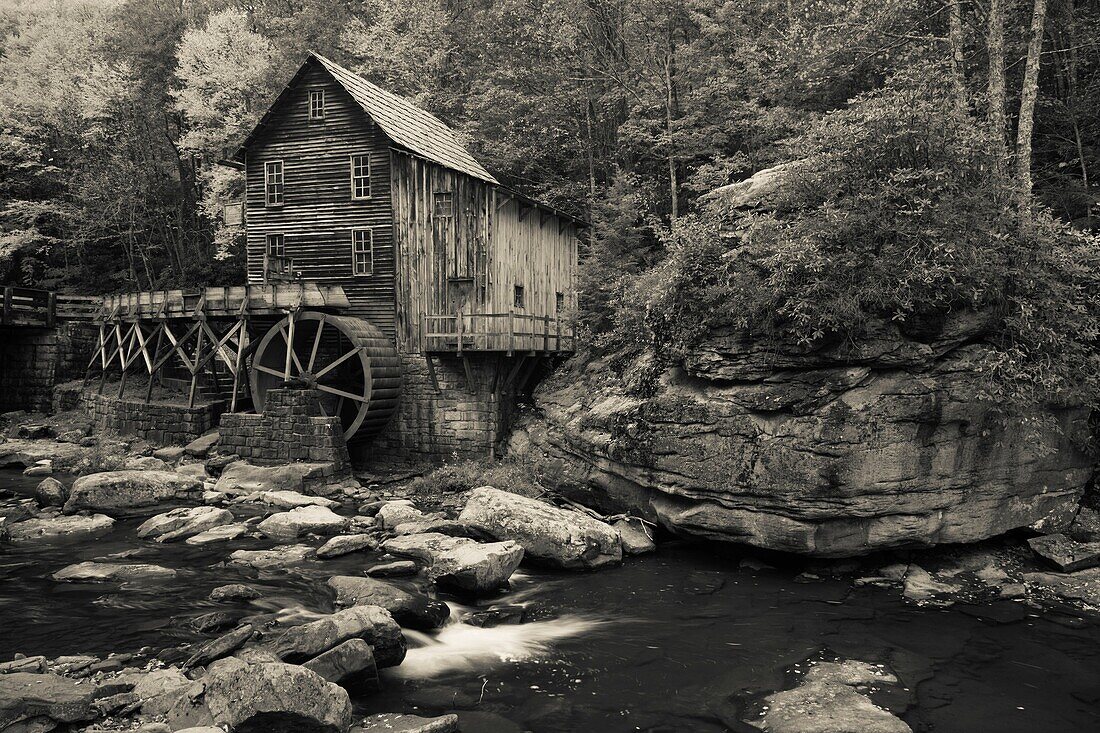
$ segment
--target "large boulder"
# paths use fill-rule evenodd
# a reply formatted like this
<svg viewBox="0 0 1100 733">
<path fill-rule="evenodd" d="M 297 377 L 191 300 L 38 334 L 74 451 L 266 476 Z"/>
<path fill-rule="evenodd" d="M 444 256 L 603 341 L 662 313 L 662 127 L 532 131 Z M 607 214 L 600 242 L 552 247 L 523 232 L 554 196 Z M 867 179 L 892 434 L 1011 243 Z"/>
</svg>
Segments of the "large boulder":
<svg viewBox="0 0 1100 733">
<path fill-rule="evenodd" d="M 225 660 L 212 668 L 204 678 L 204 699 L 214 723 L 237 733 L 345 733 L 352 723 L 352 707 L 347 692 L 337 685 L 326 681 L 314 672 L 300 666 L 275 662 L 248 664 L 234 660 Z"/>
<path fill-rule="evenodd" d="M 378 673 L 372 647 L 363 639 L 355 638 L 344 642 L 306 662 L 302 666 L 314 672 L 326 680 L 356 691 L 366 691 L 378 686 Z"/>
<path fill-rule="evenodd" d="M 96 473 L 78 478 L 72 485 L 69 497 L 65 504 L 66 514 L 85 509 L 109 513 L 168 504 L 189 503 L 198 503 L 201 499 L 203 483 L 199 480 L 164 471 L 136 471 L 125 470 Z"/>
<path fill-rule="evenodd" d="M 576 358 L 536 389 L 537 410 L 513 431 L 509 452 L 551 475 L 565 495 L 609 513 L 630 512 L 682 535 L 750 544 L 770 549 L 828 557 L 858 555 L 889 548 L 972 542 L 1030 525 L 1054 533 L 1071 519 L 1094 466 L 1084 449 L 1088 433 L 1086 410 L 1070 406 L 1035 405 L 1023 419 L 1006 419 L 993 404 L 979 400 L 988 347 L 967 342 L 982 334 L 982 319 L 961 314 L 943 324 L 939 335 L 908 339 L 893 326 L 860 343 L 779 351 L 736 334 L 716 335 L 689 354 L 680 367 L 664 370 L 649 390 L 632 390 L 612 376 L 606 363 Z"/>
<path fill-rule="evenodd" d="M 405 658 L 406 642 L 399 625 L 385 609 L 375 606 L 356 606 L 332 614 L 318 620 L 288 629 L 276 640 L 275 652 L 282 660 L 294 663 L 304 662 L 351 639 L 359 638 L 371 644 L 378 667 L 396 666 Z"/>
<path fill-rule="evenodd" d="M 137 534 L 141 538 L 153 540 L 159 543 L 165 543 L 188 538 L 216 527 L 231 524 L 234 520 L 232 513 L 227 510 L 213 507 L 203 506 L 191 508 L 179 508 L 150 518 L 138 527 Z"/>
<path fill-rule="evenodd" d="M 92 705 L 98 694 L 96 687 L 83 680 L 75 680 L 51 674 L 17 672 L 0 675 L 0 731 L 16 733 L 35 733 L 52 730 L 59 725 L 79 723 L 97 718 L 99 714 Z"/>
<path fill-rule="evenodd" d="M 37 503 L 41 506 L 63 506 L 68 496 L 68 491 L 67 487 L 55 478 L 49 477 L 42 480 L 32 491 L 31 494 Z"/>
<path fill-rule="evenodd" d="M 336 594 L 336 602 L 343 606 L 376 605 L 387 610 L 399 624 L 405 627 L 421 630 L 428 630 L 441 627 L 449 616 L 449 608 L 446 604 L 417 593 L 411 593 L 391 583 L 367 577 L 349 576 L 333 576 L 327 582 Z"/>
<path fill-rule="evenodd" d="M 227 493 L 244 493 L 249 494 L 262 491 L 278 491 L 285 490 L 300 492 L 303 487 L 304 479 L 317 471 L 319 464 L 303 463 L 295 463 L 271 466 L 258 466 L 242 461 L 235 461 L 224 468 L 216 485 L 216 490 Z"/>
<path fill-rule="evenodd" d="M 337 534 L 347 527 L 349 519 L 335 513 L 327 507 L 310 505 L 299 507 L 286 512 L 275 513 L 258 524 L 258 529 L 265 535 L 274 539 L 293 539 L 303 534 Z"/>
<path fill-rule="evenodd" d="M 524 557 L 559 569 L 589 569 L 620 562 L 622 558 L 621 540 L 618 533 L 608 524 L 581 513 L 557 508 L 544 502 L 499 490 L 492 487 L 480 487 L 471 492 L 459 519 L 480 529 L 499 540 L 514 540 L 524 547 Z"/>
<path fill-rule="evenodd" d="M 92 539 L 103 535 L 111 531 L 115 520 L 103 514 L 94 514 L 89 516 L 78 515 L 34 518 L 15 523 L 9 527 L 9 541 L 18 546 L 30 546 Z"/>
<path fill-rule="evenodd" d="M 492 591 L 498 588 L 508 580 L 522 560 L 524 553 L 523 547 L 515 541 L 508 541 L 482 544 L 467 538 L 458 538 L 436 533 L 423 533 L 392 538 L 383 544 L 383 549 L 392 554 L 416 558 L 428 564 L 428 575 L 437 582 L 464 591 L 476 593 Z"/>
</svg>

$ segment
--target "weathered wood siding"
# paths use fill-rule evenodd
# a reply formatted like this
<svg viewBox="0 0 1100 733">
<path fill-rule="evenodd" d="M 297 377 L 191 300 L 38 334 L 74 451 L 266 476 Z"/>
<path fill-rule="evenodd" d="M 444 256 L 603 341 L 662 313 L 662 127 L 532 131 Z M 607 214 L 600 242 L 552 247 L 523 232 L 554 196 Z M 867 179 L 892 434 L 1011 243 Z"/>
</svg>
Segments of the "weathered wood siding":
<svg viewBox="0 0 1100 733">
<path fill-rule="evenodd" d="M 576 228 L 571 223 L 559 228 L 559 220 L 525 205 L 522 220 L 520 204 L 495 191 L 496 187 L 396 149 L 391 156 L 394 241 L 397 254 L 397 330 L 400 347 L 405 353 L 422 351 L 424 316 L 455 313 L 460 307 L 464 313 L 516 313 L 557 318 L 556 293 L 564 293 L 566 311 L 575 306 Z M 434 194 L 450 191 L 453 202 L 451 218 L 435 215 Z M 514 285 L 525 287 L 525 308 L 514 309 Z M 499 329 L 508 327 L 502 318 Z"/>
<path fill-rule="evenodd" d="M 262 282 L 266 234 L 283 233 L 286 253 L 304 280 L 342 285 L 352 305 L 349 313 L 369 320 L 391 338 L 395 338 L 394 250 L 390 188 L 390 141 L 316 61 L 300 77 L 246 152 L 248 282 Z M 368 277 L 352 275 L 352 229 L 372 228 L 374 246 L 374 273 Z M 351 155 L 368 153 L 371 157 L 371 199 L 352 200 L 350 163 Z M 276 207 L 265 206 L 264 163 L 282 159 L 284 171 L 284 204 Z M 325 89 L 326 117 L 322 122 L 308 118 L 308 98 L 310 89 Z"/>
</svg>

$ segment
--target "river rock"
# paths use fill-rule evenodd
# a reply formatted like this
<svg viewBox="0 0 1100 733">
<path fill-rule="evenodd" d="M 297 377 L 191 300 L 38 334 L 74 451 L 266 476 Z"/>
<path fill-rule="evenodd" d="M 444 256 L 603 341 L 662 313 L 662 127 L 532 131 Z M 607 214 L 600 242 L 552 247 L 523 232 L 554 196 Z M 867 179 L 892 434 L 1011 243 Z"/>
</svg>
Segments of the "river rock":
<svg viewBox="0 0 1100 733">
<path fill-rule="evenodd" d="M 933 602 L 942 597 L 948 597 L 961 590 L 961 586 L 951 582 L 934 579 L 932 575 L 918 565 L 910 564 L 905 576 L 903 595 L 908 599 L 919 602 Z"/>
<path fill-rule="evenodd" d="M 205 482 L 207 478 L 206 470 L 204 464 L 200 462 L 194 463 L 187 463 L 177 466 L 176 473 L 181 476 L 196 479 Z M 206 491 L 204 488 L 204 502 L 205 504 L 205 495 Z"/>
<path fill-rule="evenodd" d="M 383 544 L 383 549 L 393 554 L 412 557 L 427 563 L 429 576 L 440 584 L 471 592 L 487 592 L 495 589 L 507 581 L 523 559 L 524 551 L 522 546 L 514 541 L 481 544 L 473 540 L 430 533 L 392 538 Z"/>
<path fill-rule="evenodd" d="M 304 545 L 293 545 L 264 550 L 237 550 L 230 555 L 229 564 L 245 566 L 260 570 L 293 566 L 316 559 L 315 550 L 311 547 Z"/>
<path fill-rule="evenodd" d="M 459 519 L 483 530 L 496 539 L 516 541 L 524 547 L 524 557 L 559 569 L 590 569 L 622 561 L 622 549 L 618 533 L 606 523 L 575 511 L 560 509 L 544 502 L 499 490 L 492 487 L 480 487 L 471 492 Z"/>
<path fill-rule="evenodd" d="M 915 341 L 889 323 L 855 345 L 787 346 L 755 341 L 735 332 L 716 332 L 657 378 L 650 393 L 638 394 L 614 378 L 607 364 L 580 354 L 538 386 L 534 396 L 537 408 L 517 421 L 508 450 L 518 460 L 553 473 L 561 493 L 607 514 L 627 512 L 655 522 L 678 534 L 816 556 L 854 556 L 890 548 L 973 542 L 1041 522 L 1056 532 L 1071 519 L 1092 470 L 1092 460 L 1080 447 L 1088 444 L 1087 411 L 1079 407 L 1027 406 L 1028 419 L 1003 420 L 992 403 L 980 399 L 990 347 L 971 342 L 985 327 L 982 318 L 962 311 L 945 317 L 938 333 Z M 1057 428 L 1033 430 L 1046 420 Z"/>
<path fill-rule="evenodd" d="M 1052 595 L 1072 604 L 1083 603 L 1088 607 L 1093 608 L 1100 606 L 1100 567 L 1095 567 L 1069 574 L 1049 572 L 1039 572 L 1025 573 L 1023 579 L 1027 590 L 1033 593 Z"/>
<path fill-rule="evenodd" d="M 418 572 L 419 566 L 415 562 L 408 560 L 399 560 L 391 562 L 385 563 L 372 566 L 366 570 L 367 575 L 374 577 L 392 577 L 414 575 Z"/>
<path fill-rule="evenodd" d="M 356 691 L 366 691 L 378 687 L 378 672 L 371 645 L 362 639 L 356 638 L 344 642 L 304 663 L 302 666 L 314 672 L 326 680 Z"/>
<path fill-rule="evenodd" d="M 313 622 L 290 628 L 276 641 L 275 652 L 282 660 L 294 663 L 304 662 L 350 639 L 360 638 L 372 646 L 378 667 L 396 666 L 405 658 L 406 642 L 400 627 L 386 609 L 376 606 L 356 606 L 335 613 Z"/>
<path fill-rule="evenodd" d="M 32 440 L 17 440 L 0 441 L 0 468 L 21 466 L 26 467 L 33 465 L 42 460 L 49 460 L 54 470 L 58 472 L 71 472 L 87 459 L 92 452 L 90 448 L 70 443 L 62 443 Z"/>
<path fill-rule="evenodd" d="M 243 536 L 249 530 L 248 526 L 242 523 L 236 523 L 216 527 L 206 530 L 187 538 L 185 544 L 196 546 L 200 546 L 213 543 L 231 541 Z"/>
<path fill-rule="evenodd" d="M 217 527 L 230 524 L 235 520 L 232 514 L 228 510 L 207 506 L 177 509 L 151 517 L 138 527 L 136 531 L 138 537 L 164 543 L 187 538 Z"/>
<path fill-rule="evenodd" d="M 39 655 L 38 656 L 18 658 L 10 661 L 0 663 L 0 674 L 9 674 L 17 672 L 37 673 L 42 674 L 48 672 L 48 663 L 45 656 Z"/>
<path fill-rule="evenodd" d="M 213 589 L 209 595 L 210 600 L 215 601 L 244 601 L 253 600 L 261 597 L 261 593 L 255 589 L 247 585 L 241 584 L 228 584 Z"/>
<path fill-rule="evenodd" d="M 333 537 L 323 544 L 317 551 L 317 557 L 324 559 L 329 559 L 341 556 L 365 549 L 370 550 L 376 549 L 378 545 L 376 538 L 369 534 L 354 534 Z"/>
<path fill-rule="evenodd" d="M 184 448 L 181 446 L 166 446 L 154 450 L 152 456 L 157 459 L 163 461 L 167 464 L 174 464 L 184 456 Z"/>
<path fill-rule="evenodd" d="M 357 726 L 353 727 L 349 733 L 457 733 L 459 729 L 459 717 L 455 713 L 432 718 L 427 718 L 409 714 L 387 713 L 369 715 Z"/>
<path fill-rule="evenodd" d="M 319 496 L 310 496 L 297 491 L 285 490 L 265 491 L 256 492 L 247 496 L 247 500 L 260 502 L 287 509 L 291 509 L 308 506 L 319 506 L 334 509 L 340 506 L 339 502 Z"/>
<path fill-rule="evenodd" d="M 878 707 L 856 689 L 885 684 L 896 684 L 896 678 L 877 667 L 859 661 L 846 661 L 839 663 L 819 663 L 809 670 L 797 688 L 773 694 L 765 699 L 766 711 L 759 723 L 769 733 L 912 733 L 911 728 L 891 713 Z"/>
<path fill-rule="evenodd" d="M 348 519 L 337 514 L 325 507 L 309 505 L 274 514 L 259 523 L 258 528 L 264 535 L 274 539 L 293 539 L 302 534 L 310 533 L 321 534 L 335 534 L 346 528 Z"/>
<path fill-rule="evenodd" d="M 1078 542 L 1063 534 L 1054 534 L 1029 539 L 1028 544 L 1035 553 L 1057 567 L 1063 572 L 1069 573 L 1100 565 L 1100 542 Z"/>
<path fill-rule="evenodd" d="M 182 690 L 186 689 L 192 683 L 180 671 L 171 667 L 161 669 L 155 669 L 139 675 L 135 681 L 133 692 L 141 701 L 141 710 L 144 715 L 154 716 L 166 714 Z"/>
<path fill-rule="evenodd" d="M 89 516 L 77 515 L 34 518 L 15 523 L 9 527 L 10 542 L 18 546 L 32 546 L 54 542 L 65 542 L 90 539 L 104 535 L 112 529 L 115 520 L 103 514 L 94 514 Z"/>
<path fill-rule="evenodd" d="M 276 662 L 246 664 L 237 660 L 226 660 L 213 667 L 204 678 L 204 700 L 213 722 L 237 733 L 346 733 L 352 721 L 352 707 L 346 691 L 304 667 Z"/>
<path fill-rule="evenodd" d="M 41 460 L 23 470 L 23 475 L 28 477 L 49 476 L 54 472 L 51 460 Z"/>
<path fill-rule="evenodd" d="M 190 456 L 204 459 L 217 444 L 220 436 L 218 431 L 215 430 L 200 436 L 189 443 L 184 447 L 184 453 Z"/>
<path fill-rule="evenodd" d="M 430 517 L 415 507 L 410 500 L 392 500 L 384 503 L 375 514 L 376 519 L 385 529 L 392 529 L 403 523 L 423 521 Z"/>
<path fill-rule="evenodd" d="M 87 509 L 108 512 L 184 502 L 199 502 L 202 491 L 202 482 L 196 479 L 182 477 L 174 473 L 161 471 L 123 471 L 103 472 L 80 477 L 73 484 L 64 508 L 67 514 L 82 509 Z"/>
<path fill-rule="evenodd" d="M 372 578 L 353 576 L 333 576 L 326 583 L 335 591 L 337 604 L 344 606 L 374 605 L 386 609 L 401 626 L 421 630 L 430 630 L 442 626 L 449 615 L 449 607 L 445 604 L 422 595 L 411 593 L 390 583 Z"/>
<path fill-rule="evenodd" d="M 615 522 L 611 525 L 619 535 L 621 541 L 623 553 L 629 555 L 637 555 L 654 551 L 656 546 L 647 527 L 638 518 L 627 518 Z"/>
<path fill-rule="evenodd" d="M 63 506 L 68 496 L 68 490 L 61 482 L 54 478 L 48 477 L 43 480 L 32 490 L 31 494 L 37 503 L 41 506 Z"/>
<path fill-rule="evenodd" d="M 242 493 L 249 494 L 254 492 L 287 490 L 300 492 L 303 487 L 303 478 L 316 470 L 318 464 L 302 463 L 295 463 L 273 466 L 255 466 L 244 461 L 237 461 L 225 467 L 217 481 L 216 490 L 228 493 Z"/>
<path fill-rule="evenodd" d="M 152 564 L 140 563 L 126 564 L 89 561 L 70 565 L 54 573 L 51 577 L 56 581 L 73 582 L 125 582 L 145 580 L 166 580 L 176 576 L 176 570 Z"/>
<path fill-rule="evenodd" d="M 250 625 L 243 626 L 200 645 L 184 663 L 183 667 L 184 671 L 208 665 L 212 662 L 230 655 L 250 640 L 254 633 L 254 628 Z"/>
<path fill-rule="evenodd" d="M 98 713 L 92 704 L 100 693 L 94 685 L 52 674 L 42 674 L 18 672 L 0 676 L 0 731 L 7 733 L 37 733 L 52 730 L 59 725 L 80 723 L 98 718 Z"/>
<path fill-rule="evenodd" d="M 123 465 L 123 470 L 158 471 L 171 471 L 170 465 L 165 461 L 153 456 L 140 456 L 127 459 Z"/>
</svg>

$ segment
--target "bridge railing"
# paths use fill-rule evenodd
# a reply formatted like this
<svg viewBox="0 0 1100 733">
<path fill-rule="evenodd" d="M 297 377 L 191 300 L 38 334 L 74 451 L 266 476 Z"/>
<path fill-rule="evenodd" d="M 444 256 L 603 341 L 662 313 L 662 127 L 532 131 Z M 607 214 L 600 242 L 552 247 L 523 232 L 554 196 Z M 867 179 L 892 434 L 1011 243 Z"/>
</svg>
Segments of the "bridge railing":
<svg viewBox="0 0 1100 733">
<path fill-rule="evenodd" d="M 6 286 L 3 289 L 2 311 L 0 311 L 0 325 L 5 326 L 38 327 L 52 328 L 58 320 L 93 320 L 99 310 L 103 300 L 94 296 L 65 295 L 42 289 Z"/>
</svg>

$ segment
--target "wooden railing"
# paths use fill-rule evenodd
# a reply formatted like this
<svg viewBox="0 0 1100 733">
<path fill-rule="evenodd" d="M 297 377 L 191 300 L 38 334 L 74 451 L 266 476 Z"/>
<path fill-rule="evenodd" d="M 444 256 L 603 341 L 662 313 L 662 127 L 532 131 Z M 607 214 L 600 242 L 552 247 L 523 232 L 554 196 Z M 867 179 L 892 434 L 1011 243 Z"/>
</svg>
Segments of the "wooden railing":
<svg viewBox="0 0 1100 733">
<path fill-rule="evenodd" d="M 438 314 L 425 316 L 424 348 L 429 351 L 462 353 L 466 351 L 498 351 L 510 354 L 517 352 L 572 352 L 575 348 L 575 337 L 570 323 L 558 317 L 518 313 L 460 313 L 454 314 Z"/>
<path fill-rule="evenodd" d="M 3 302 L 0 325 L 7 326 L 38 327 L 52 328 L 58 320 L 93 320 L 99 310 L 102 300 L 97 297 L 58 294 L 47 290 L 9 286 L 3 288 Z"/>
<path fill-rule="evenodd" d="M 294 281 L 296 277 L 294 267 L 294 262 L 292 258 L 265 253 L 263 264 L 263 277 L 265 283 L 282 282 L 289 282 Z"/>
</svg>

